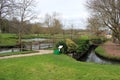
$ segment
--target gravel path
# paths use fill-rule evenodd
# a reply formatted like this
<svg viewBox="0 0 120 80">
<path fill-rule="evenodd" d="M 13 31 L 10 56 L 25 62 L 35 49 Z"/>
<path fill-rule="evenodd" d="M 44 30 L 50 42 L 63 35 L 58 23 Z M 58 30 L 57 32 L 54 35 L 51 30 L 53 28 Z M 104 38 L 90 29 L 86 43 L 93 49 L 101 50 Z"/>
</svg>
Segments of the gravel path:
<svg viewBox="0 0 120 80">
<path fill-rule="evenodd" d="M 52 54 L 53 52 L 53 50 L 38 50 L 40 51 L 36 53 L 24 54 L 14 55 L 8 56 L 0 57 L 0 59 L 4 59 L 13 58 L 21 57 L 30 56 L 38 55 L 47 54 Z"/>
</svg>

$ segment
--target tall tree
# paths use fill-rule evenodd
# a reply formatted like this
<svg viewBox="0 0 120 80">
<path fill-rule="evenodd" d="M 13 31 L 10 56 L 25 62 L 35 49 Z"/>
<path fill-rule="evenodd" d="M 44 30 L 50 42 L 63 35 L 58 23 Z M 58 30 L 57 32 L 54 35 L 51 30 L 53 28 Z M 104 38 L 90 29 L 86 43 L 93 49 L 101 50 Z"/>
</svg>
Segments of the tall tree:
<svg viewBox="0 0 120 80">
<path fill-rule="evenodd" d="M 52 24 L 52 19 L 51 15 L 47 14 L 46 13 L 45 18 L 44 25 L 45 23 L 46 27 L 48 27 L 49 31 L 49 34 L 52 34 L 51 30 Z"/>
<path fill-rule="evenodd" d="M 3 23 L 5 21 L 3 21 L 7 16 L 11 14 L 14 3 L 13 0 L 0 0 L 0 32 L 4 32 L 4 28 Z"/>
<path fill-rule="evenodd" d="M 91 33 L 97 36 L 100 36 L 101 28 L 104 26 L 100 20 L 98 16 L 93 16 L 89 18 L 88 19 L 88 27 L 87 25 L 88 31 L 89 29 Z"/>
<path fill-rule="evenodd" d="M 59 19 L 58 16 L 58 14 L 57 13 L 53 13 L 52 15 L 47 14 L 45 17 L 45 23 L 44 21 L 45 25 L 49 28 L 49 33 L 52 34 L 57 34 L 61 32 L 62 30 L 62 24 Z"/>
<path fill-rule="evenodd" d="M 58 34 L 62 32 L 62 26 L 63 26 L 59 19 L 55 18 L 54 18 L 53 22 L 53 26 L 52 29 L 53 27 L 52 32 L 54 34 Z"/>
<path fill-rule="evenodd" d="M 40 23 L 36 23 L 32 25 L 32 33 L 34 34 L 38 34 L 38 37 L 41 32 L 42 32 L 42 28 Z"/>
<path fill-rule="evenodd" d="M 103 23 L 112 30 L 114 39 L 116 38 L 119 42 L 120 44 L 120 0 L 89 0 L 88 3 L 88 7 L 92 10 L 93 14 L 97 15 L 98 17 L 99 15 L 99 20 L 100 18 L 102 22 L 103 20 L 102 24 Z"/>
<path fill-rule="evenodd" d="M 21 39 L 23 34 L 24 28 L 24 24 L 28 21 L 29 21 L 35 17 L 35 15 L 33 13 L 33 6 L 34 8 L 33 4 L 34 0 L 17 0 L 16 3 L 16 8 L 14 12 L 15 15 L 14 16 L 20 21 L 18 33 L 19 41 L 20 46 L 22 47 L 22 43 Z"/>
</svg>

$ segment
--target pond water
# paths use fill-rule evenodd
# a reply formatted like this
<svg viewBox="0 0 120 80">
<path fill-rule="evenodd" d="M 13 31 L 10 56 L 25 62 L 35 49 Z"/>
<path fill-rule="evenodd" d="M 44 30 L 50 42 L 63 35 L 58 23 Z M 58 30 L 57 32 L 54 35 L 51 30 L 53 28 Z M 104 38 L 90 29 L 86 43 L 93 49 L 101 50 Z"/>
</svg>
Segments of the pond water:
<svg viewBox="0 0 120 80">
<path fill-rule="evenodd" d="M 11 52 L 14 50 L 12 49 L 2 49 L 1 51 L 0 49 L 0 54 L 4 53 Z M 17 48 L 16 49 L 15 47 L 14 52 L 19 52 L 21 50 Z"/>
<path fill-rule="evenodd" d="M 85 61 L 87 62 L 91 62 L 103 64 L 120 64 L 120 62 L 116 61 L 108 60 L 100 57 L 96 55 L 94 50 L 93 48 L 90 52 L 90 53 L 87 57 Z"/>
<path fill-rule="evenodd" d="M 40 45 L 38 44 L 32 45 L 32 50 L 39 50 L 39 48 L 40 46 L 40 49 L 44 49 L 53 47 L 53 44 L 51 43 L 41 43 Z M 26 50 L 27 49 L 30 49 L 31 45 L 25 45 Z"/>
<path fill-rule="evenodd" d="M 22 39 L 22 41 L 30 42 L 31 41 L 43 41 L 48 40 L 50 39 L 40 38 L 33 38 L 31 39 Z"/>
<path fill-rule="evenodd" d="M 38 44 L 34 44 L 32 45 L 32 50 L 36 50 L 49 48 L 53 47 L 53 43 L 42 43 Z M 12 48 L 6 48 L 8 49 L 2 48 L 4 49 L 0 49 L 0 55 L 1 53 L 12 52 L 12 51 L 17 52 L 21 50 L 18 48 L 10 49 Z M 27 41 L 25 42 L 34 41 L 41 41 L 50 40 L 48 39 L 39 38 L 36 38 L 32 39 L 22 39 L 22 41 Z M 25 48 L 29 50 L 31 47 L 31 45 L 26 44 L 25 47 Z"/>
</svg>

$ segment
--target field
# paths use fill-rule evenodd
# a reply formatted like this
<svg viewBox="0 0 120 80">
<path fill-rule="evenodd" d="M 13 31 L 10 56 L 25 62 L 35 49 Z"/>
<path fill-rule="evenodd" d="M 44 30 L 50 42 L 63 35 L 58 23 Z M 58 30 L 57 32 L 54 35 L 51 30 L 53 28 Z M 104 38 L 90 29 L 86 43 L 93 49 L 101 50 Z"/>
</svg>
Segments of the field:
<svg viewBox="0 0 120 80">
<path fill-rule="evenodd" d="M 65 55 L 60 55 L 46 54 L 48 55 L 34 56 L 28 57 L 16 58 L 0 60 L 0 80 L 119 80 L 120 78 L 120 66 L 118 65 L 103 65 L 92 63 L 85 63 L 76 61 L 73 59 Z"/>
</svg>

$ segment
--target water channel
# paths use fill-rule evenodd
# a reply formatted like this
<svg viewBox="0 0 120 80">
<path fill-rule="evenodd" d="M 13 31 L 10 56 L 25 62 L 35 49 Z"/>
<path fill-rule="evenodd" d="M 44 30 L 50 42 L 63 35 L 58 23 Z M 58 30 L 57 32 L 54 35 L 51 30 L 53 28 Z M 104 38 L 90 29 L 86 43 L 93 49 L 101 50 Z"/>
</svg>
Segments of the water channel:
<svg viewBox="0 0 120 80">
<path fill-rule="evenodd" d="M 120 62 L 118 61 L 109 60 L 101 57 L 96 54 L 94 49 L 92 49 L 89 54 L 88 54 L 84 60 L 86 62 L 92 62 L 102 64 L 120 64 Z"/>
</svg>

